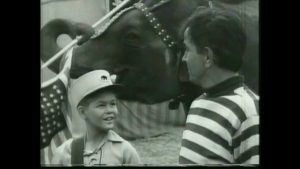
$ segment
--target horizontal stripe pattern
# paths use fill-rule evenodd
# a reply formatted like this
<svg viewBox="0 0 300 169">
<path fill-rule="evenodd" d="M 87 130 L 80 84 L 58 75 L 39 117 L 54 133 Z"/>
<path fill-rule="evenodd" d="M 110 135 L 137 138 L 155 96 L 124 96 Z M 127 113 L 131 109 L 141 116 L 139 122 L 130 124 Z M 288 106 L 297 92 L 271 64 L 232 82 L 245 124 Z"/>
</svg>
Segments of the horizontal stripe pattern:
<svg viewBox="0 0 300 169">
<path fill-rule="evenodd" d="M 215 102 L 216 102 L 222 105 L 226 105 L 227 108 L 231 110 L 232 113 L 234 113 L 234 115 L 238 118 L 240 123 L 241 123 L 247 119 L 246 115 L 245 114 L 245 113 L 240 106 L 236 103 L 235 102 L 223 97 L 219 97 L 211 100 Z"/>
<path fill-rule="evenodd" d="M 241 142 L 239 147 L 235 148 L 234 151 L 235 159 L 239 157 L 241 153 L 245 152 L 248 149 L 254 146 L 259 145 L 259 135 L 257 134 L 255 135 L 254 135 Z"/>
<path fill-rule="evenodd" d="M 199 152 L 196 154 L 202 155 L 200 156 L 207 158 L 205 159 L 209 159 L 223 162 L 224 163 L 230 163 L 230 161 L 223 157 L 208 149 L 207 149 L 206 145 L 205 147 L 199 144 L 197 144 L 191 141 L 184 139 L 182 141 L 182 146 L 186 148 L 195 152 Z M 180 153 L 181 156 L 185 156 L 187 154 L 183 153 Z M 199 162 L 205 164 L 205 162 L 201 162 L 201 161 Z"/>
<path fill-rule="evenodd" d="M 255 126 L 252 126 L 243 131 L 239 136 L 233 139 L 233 147 L 235 148 L 239 146 L 240 146 L 241 142 L 242 142 L 250 137 L 254 135 L 258 135 L 259 133 L 259 126 L 257 125 L 253 125 Z"/>
<path fill-rule="evenodd" d="M 228 141 L 223 138 L 219 135 L 215 133 L 209 129 L 205 127 L 199 126 L 201 125 L 196 125 L 191 123 L 187 123 L 186 126 L 189 130 L 205 137 L 209 139 L 217 144 L 218 144 L 227 150 L 227 151 L 232 153 L 232 151 L 231 146 L 230 146 Z"/>
<path fill-rule="evenodd" d="M 186 163 L 207 164 L 230 163 L 234 163 L 259 164 L 259 116 L 259 97 L 246 88 L 240 87 L 230 94 L 214 98 L 202 97 L 195 100 L 192 104 L 186 122 L 186 128 L 183 133 L 182 146 L 180 152 L 179 162 L 182 164 Z"/>
<path fill-rule="evenodd" d="M 251 116 L 253 117 L 249 117 L 245 122 L 241 124 L 240 129 L 236 132 L 234 137 L 232 138 L 234 139 L 242 134 L 242 132 L 249 128 L 250 127 L 254 126 L 255 125 L 259 125 L 259 116 Z"/>
<path fill-rule="evenodd" d="M 259 157 L 258 150 L 250 150 L 254 147 L 258 147 L 259 145 L 259 116 L 251 116 L 243 123 L 238 131 L 233 138 L 234 157 L 238 163 L 257 164 L 259 163 Z M 256 157 L 251 160 L 252 156 L 258 156 Z M 246 151 L 247 152 L 249 153 L 247 155 Z"/>
<path fill-rule="evenodd" d="M 192 109 L 195 108 L 197 109 L 200 108 L 206 109 L 217 114 L 221 116 L 230 122 L 233 127 L 237 129 L 240 126 L 241 122 L 245 120 L 246 118 L 243 112 L 239 106 L 238 106 L 233 102 L 225 98 L 215 98 L 217 99 L 205 100 L 200 100 L 193 102 L 193 103 L 190 108 Z M 226 106 L 226 107 L 224 106 L 225 104 Z"/>
<path fill-rule="evenodd" d="M 218 123 L 213 120 L 205 118 L 204 117 L 192 114 L 189 114 L 187 119 L 187 123 L 186 124 L 190 123 L 193 124 L 201 126 L 209 129 L 213 132 L 217 134 L 225 140 L 227 140 L 231 146 L 232 144 L 232 138 L 230 133 L 222 126 Z M 187 131 L 189 129 L 187 125 L 186 128 Z M 223 134 L 220 134 L 221 133 Z"/>
<path fill-rule="evenodd" d="M 256 146 L 254 146 L 248 149 L 243 153 L 242 153 L 236 161 L 239 163 L 243 163 L 248 160 L 253 156 L 255 156 L 259 155 L 259 148 L 257 144 Z"/>
<path fill-rule="evenodd" d="M 239 97 L 232 97 L 235 99 L 239 102 L 247 117 L 254 116 L 259 114 L 257 109 L 256 108 L 254 101 L 248 93 L 248 92 L 246 91 L 250 89 L 246 89 L 242 87 L 240 88 L 239 88 L 234 91 L 237 95 Z"/>
<path fill-rule="evenodd" d="M 244 164 L 259 164 L 260 159 L 259 161 L 259 155 L 253 155 L 252 157 L 244 162 Z"/>
<path fill-rule="evenodd" d="M 185 156 L 181 156 L 180 154 L 179 159 L 178 163 L 179 162 L 181 164 L 197 164 L 197 161 L 199 161 L 199 160 L 195 160 L 195 162 L 190 160 L 191 159 L 195 157 L 197 154 L 195 155 L 195 152 L 191 151 L 190 151 L 192 154 L 193 155 L 193 152 L 195 156 L 193 156 L 189 158 L 189 159 L 184 157 Z M 186 153 L 186 148 L 183 148 L 182 151 L 184 153 Z"/>
<path fill-rule="evenodd" d="M 200 145 L 196 144 L 200 142 L 204 145 L 205 145 L 205 149 L 208 151 L 203 151 L 200 153 L 204 153 L 201 155 L 206 156 L 207 154 L 204 152 L 209 152 L 208 155 L 210 154 L 213 154 L 213 156 L 209 158 L 217 157 L 221 159 L 223 160 L 221 161 L 232 162 L 233 162 L 233 157 L 230 151 L 229 151 L 222 146 L 204 136 L 201 135 L 189 130 L 185 130 L 183 134 L 183 138 L 193 138 L 185 141 L 183 141 L 183 146 L 185 142 L 189 144 L 192 143 L 196 146 L 193 147 L 196 148 Z"/>
<path fill-rule="evenodd" d="M 207 158 L 198 153 L 197 154 L 194 150 L 190 150 L 190 149 L 183 146 L 180 151 L 179 162 L 181 164 L 203 164 L 201 165 L 208 164 L 223 164 L 224 162 Z M 191 162 L 193 163 L 190 163 Z"/>
<path fill-rule="evenodd" d="M 230 136 L 234 136 L 233 135 L 237 130 L 237 129 L 233 127 L 229 120 L 226 118 L 225 118 L 217 113 L 216 112 L 201 108 L 192 108 L 194 109 L 190 109 L 189 115 L 194 115 L 202 117 L 208 119 L 217 123 L 230 133 Z"/>
</svg>

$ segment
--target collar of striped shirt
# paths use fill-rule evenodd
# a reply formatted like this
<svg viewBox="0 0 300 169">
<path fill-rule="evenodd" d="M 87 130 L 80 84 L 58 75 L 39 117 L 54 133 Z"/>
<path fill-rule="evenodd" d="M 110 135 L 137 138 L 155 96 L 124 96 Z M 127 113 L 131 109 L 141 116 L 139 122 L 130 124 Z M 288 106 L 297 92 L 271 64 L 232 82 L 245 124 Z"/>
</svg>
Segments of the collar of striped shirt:
<svg viewBox="0 0 300 169">
<path fill-rule="evenodd" d="M 215 97 L 227 94 L 233 92 L 235 89 L 244 85 L 244 77 L 240 75 L 239 75 L 232 77 L 210 88 L 204 89 L 204 93 L 205 92 L 207 97 Z"/>
</svg>

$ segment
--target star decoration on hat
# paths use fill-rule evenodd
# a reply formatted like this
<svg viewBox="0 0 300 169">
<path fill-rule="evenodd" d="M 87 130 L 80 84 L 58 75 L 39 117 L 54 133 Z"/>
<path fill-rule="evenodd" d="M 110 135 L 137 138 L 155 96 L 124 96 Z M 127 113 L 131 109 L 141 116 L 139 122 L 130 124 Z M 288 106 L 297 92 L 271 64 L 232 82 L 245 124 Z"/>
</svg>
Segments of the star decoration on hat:
<svg viewBox="0 0 300 169">
<path fill-rule="evenodd" d="M 101 80 L 108 80 L 108 77 L 104 75 L 102 75 L 101 78 Z"/>
</svg>

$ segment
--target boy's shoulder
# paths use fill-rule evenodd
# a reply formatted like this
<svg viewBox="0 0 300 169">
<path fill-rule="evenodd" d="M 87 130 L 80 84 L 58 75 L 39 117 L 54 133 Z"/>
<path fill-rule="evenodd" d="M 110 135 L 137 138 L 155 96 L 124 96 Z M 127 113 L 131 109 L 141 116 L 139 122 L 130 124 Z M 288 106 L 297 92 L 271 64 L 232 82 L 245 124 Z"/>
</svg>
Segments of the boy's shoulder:
<svg viewBox="0 0 300 169">
<path fill-rule="evenodd" d="M 107 138 L 111 141 L 114 142 L 128 142 L 124 139 L 114 131 L 113 130 L 109 130 Z"/>
<path fill-rule="evenodd" d="M 130 142 L 124 139 L 114 131 L 112 130 L 110 130 L 108 134 L 108 139 L 113 142 L 116 143 L 121 143 L 123 148 L 122 149 L 126 151 L 130 150 L 131 151 L 133 149 L 135 149 L 131 144 Z"/>
</svg>

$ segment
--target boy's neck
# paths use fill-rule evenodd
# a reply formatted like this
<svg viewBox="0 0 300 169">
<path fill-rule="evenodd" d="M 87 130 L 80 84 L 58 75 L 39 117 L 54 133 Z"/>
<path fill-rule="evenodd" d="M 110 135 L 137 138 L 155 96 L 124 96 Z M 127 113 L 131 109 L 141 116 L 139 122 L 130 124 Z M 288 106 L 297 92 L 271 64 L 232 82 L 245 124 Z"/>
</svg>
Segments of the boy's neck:
<svg viewBox="0 0 300 169">
<path fill-rule="evenodd" d="M 87 128 L 86 143 L 86 147 L 88 150 L 92 150 L 96 149 L 105 137 L 106 136 L 108 131 L 102 131 L 89 128 Z"/>
</svg>

